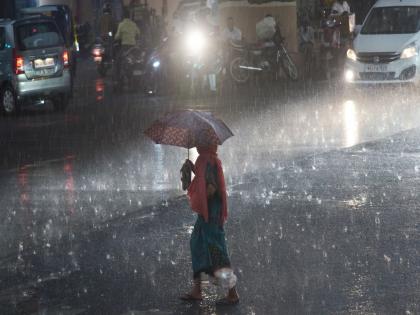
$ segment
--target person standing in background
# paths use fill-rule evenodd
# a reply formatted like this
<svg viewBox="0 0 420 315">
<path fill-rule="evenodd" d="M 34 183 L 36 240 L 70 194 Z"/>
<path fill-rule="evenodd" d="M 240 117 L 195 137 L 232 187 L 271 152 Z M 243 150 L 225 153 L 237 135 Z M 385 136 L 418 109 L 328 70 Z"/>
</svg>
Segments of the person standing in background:
<svg viewBox="0 0 420 315">
<path fill-rule="evenodd" d="M 226 24 L 226 28 L 223 30 L 222 35 L 222 40 L 226 42 L 232 41 L 233 42 L 238 42 L 242 41 L 242 33 L 240 29 L 236 27 L 234 21 L 233 17 L 229 17 L 227 20 Z"/>
</svg>

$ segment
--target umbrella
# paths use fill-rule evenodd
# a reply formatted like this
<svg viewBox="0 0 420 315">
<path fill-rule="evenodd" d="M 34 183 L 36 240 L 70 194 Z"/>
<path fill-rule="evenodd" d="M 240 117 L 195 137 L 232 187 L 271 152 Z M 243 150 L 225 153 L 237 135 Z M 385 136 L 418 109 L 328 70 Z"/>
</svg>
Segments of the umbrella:
<svg viewBox="0 0 420 315">
<path fill-rule="evenodd" d="M 223 121 L 215 117 L 210 112 L 186 110 L 168 114 L 153 123 L 144 133 L 152 139 L 155 143 L 183 147 L 188 149 L 199 146 L 217 145 L 221 145 L 224 141 L 233 136 L 232 132 Z"/>
</svg>

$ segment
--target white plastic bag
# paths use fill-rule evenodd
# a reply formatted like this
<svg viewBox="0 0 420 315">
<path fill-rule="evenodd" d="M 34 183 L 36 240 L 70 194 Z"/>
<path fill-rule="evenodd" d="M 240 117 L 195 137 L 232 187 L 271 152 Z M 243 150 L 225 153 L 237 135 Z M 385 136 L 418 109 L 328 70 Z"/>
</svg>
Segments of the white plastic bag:
<svg viewBox="0 0 420 315">
<path fill-rule="evenodd" d="M 260 40 L 268 40 L 272 39 L 276 32 L 276 22 L 274 18 L 270 16 L 266 17 L 262 20 L 256 24 L 256 28 L 257 38 Z"/>
<path fill-rule="evenodd" d="M 231 289 L 235 287 L 237 282 L 237 278 L 232 269 L 228 268 L 223 268 L 218 270 L 214 273 L 218 285 L 220 286 L 224 289 L 228 289 L 227 290 Z"/>
</svg>

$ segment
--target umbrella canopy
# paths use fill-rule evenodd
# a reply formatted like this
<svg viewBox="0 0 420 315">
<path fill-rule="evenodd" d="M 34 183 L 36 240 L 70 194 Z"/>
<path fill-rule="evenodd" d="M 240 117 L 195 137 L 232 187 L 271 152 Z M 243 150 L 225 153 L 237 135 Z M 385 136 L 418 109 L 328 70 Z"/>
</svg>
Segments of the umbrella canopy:
<svg viewBox="0 0 420 315">
<path fill-rule="evenodd" d="M 145 132 L 155 143 L 183 147 L 188 149 L 199 146 L 217 145 L 221 145 L 224 141 L 233 136 L 232 132 L 223 121 L 215 117 L 209 112 L 185 110 L 168 114 L 153 123 Z"/>
</svg>

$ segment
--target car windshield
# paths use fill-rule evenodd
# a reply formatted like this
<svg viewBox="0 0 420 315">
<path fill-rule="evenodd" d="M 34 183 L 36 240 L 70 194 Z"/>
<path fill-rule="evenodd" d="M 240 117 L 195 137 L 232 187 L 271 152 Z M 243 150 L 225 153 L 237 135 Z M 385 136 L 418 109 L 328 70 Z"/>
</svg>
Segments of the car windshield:
<svg viewBox="0 0 420 315">
<path fill-rule="evenodd" d="M 420 7 L 414 6 L 401 6 L 399 7 L 379 7 L 372 10 L 362 29 L 361 34 L 409 34 L 418 32 L 420 29 Z"/>
<path fill-rule="evenodd" d="M 20 50 L 36 49 L 45 48 L 56 46 L 63 45 L 63 41 L 58 29 L 56 25 L 52 22 L 39 22 L 37 23 L 25 24 L 18 27 L 17 30 L 17 38 Z"/>
</svg>

